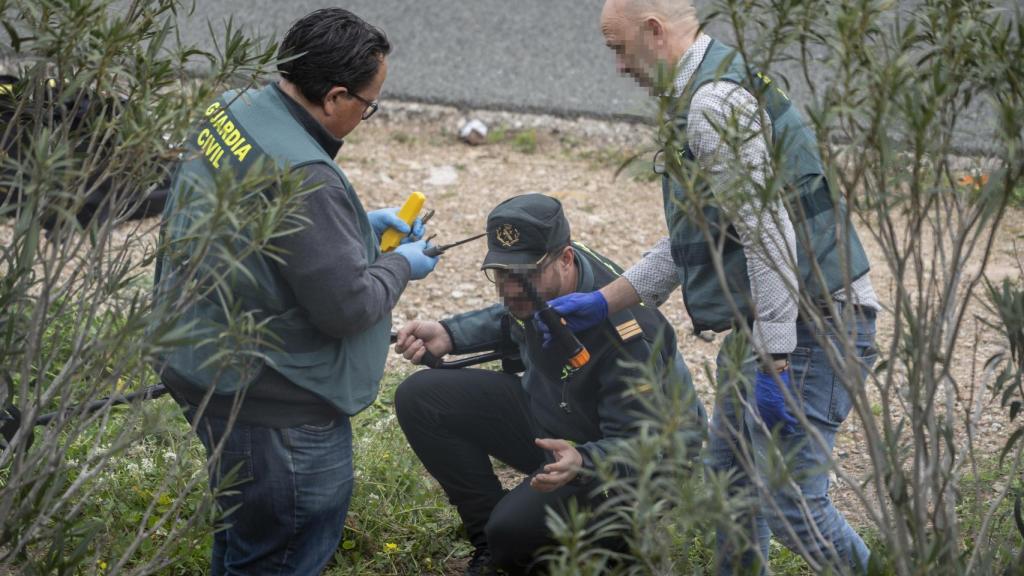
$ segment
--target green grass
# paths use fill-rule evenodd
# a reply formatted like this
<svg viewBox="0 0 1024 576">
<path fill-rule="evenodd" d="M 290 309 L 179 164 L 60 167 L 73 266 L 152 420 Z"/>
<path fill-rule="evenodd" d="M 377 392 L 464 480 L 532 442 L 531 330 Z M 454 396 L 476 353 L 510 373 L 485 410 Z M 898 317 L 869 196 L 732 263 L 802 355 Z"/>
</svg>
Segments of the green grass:
<svg viewBox="0 0 1024 576">
<path fill-rule="evenodd" d="M 118 558 L 143 520 L 147 507 L 155 501 L 154 512 L 149 518 L 147 527 L 152 527 L 155 520 L 168 510 L 176 497 L 185 489 L 190 478 L 199 473 L 204 477 L 187 496 L 183 514 L 187 517 L 201 512 L 203 500 L 206 496 L 205 453 L 200 443 L 192 437 L 177 405 L 168 397 L 152 402 L 143 408 L 152 433 L 148 434 L 143 442 L 130 447 L 114 458 L 97 481 L 97 490 L 89 500 L 84 517 L 104 524 L 103 535 L 97 540 L 100 558 Z M 135 557 L 150 559 L 161 545 L 169 544 L 170 548 L 160 554 L 174 559 L 169 572 L 179 574 L 192 574 L 207 570 L 212 542 L 212 516 L 186 531 L 184 536 L 170 538 L 168 529 L 159 529 L 152 538 L 145 539 Z M 87 459 L 88 439 L 74 445 L 68 455 L 72 463 Z M 118 416 L 124 426 L 130 422 L 125 416 Z"/>
<path fill-rule="evenodd" d="M 960 483 L 960 498 L 957 505 L 958 516 L 962 519 L 961 530 L 964 540 L 964 549 L 969 552 L 981 545 L 985 553 L 981 561 L 993 567 L 1008 567 L 1013 565 L 1015 552 L 1021 545 L 1021 535 L 1014 524 L 1013 511 L 1015 498 L 1020 497 L 1024 498 L 1024 487 L 1018 474 L 1017 478 L 1009 478 L 1009 466 L 1000 466 L 997 458 L 991 457 L 980 460 L 976 474 L 968 474 Z M 977 539 L 981 534 L 982 523 L 997 493 L 1010 482 L 1008 495 L 996 508 L 987 538 L 981 543 Z"/>
<path fill-rule="evenodd" d="M 487 144 L 496 144 L 504 142 L 508 136 L 508 130 L 503 126 L 496 126 L 488 132 L 486 139 Z"/>
<path fill-rule="evenodd" d="M 1018 207 L 1024 206 L 1024 185 L 1015 188 L 1012 195 L 1011 200 L 1011 205 Z"/>
<path fill-rule="evenodd" d="M 185 495 L 179 522 L 156 529 L 152 535 L 142 541 L 128 565 L 140 564 L 155 556 L 173 560 L 167 574 L 194 574 L 204 572 L 209 562 L 212 520 L 206 505 L 205 455 L 201 445 L 192 436 L 176 404 L 166 397 L 133 407 L 117 407 L 111 411 L 105 427 L 93 426 L 76 438 L 61 437 L 65 456 L 51 482 L 62 492 L 97 467 L 99 457 L 109 457 L 96 477 L 84 482 L 84 489 L 75 500 L 82 503 L 81 512 L 70 519 L 58 514 L 49 524 L 63 538 L 38 540 L 30 546 L 22 569 L 29 574 L 37 567 L 61 568 L 69 573 L 101 573 L 121 558 L 140 527 L 154 528 L 156 520 L 169 510 L 180 493 Z M 141 441 L 120 447 L 116 440 L 124 433 L 143 437 Z M 196 525 L 172 534 L 174 526 L 183 527 L 184 517 L 203 516 Z M 197 474 L 204 477 L 195 490 L 188 491 L 187 485 Z M 7 479 L 5 470 L 0 477 L 0 487 Z M 43 428 L 36 428 L 37 436 L 44 433 Z"/>
<path fill-rule="evenodd" d="M 531 129 L 522 131 L 516 134 L 513 138 L 511 144 L 514 149 L 522 153 L 531 154 L 537 150 L 537 134 L 536 130 L 531 128 Z"/>
<path fill-rule="evenodd" d="M 353 420 L 356 483 L 342 544 L 335 557 L 336 564 L 327 571 L 327 575 L 358 574 L 401 575 L 406 574 L 441 573 L 440 569 L 450 558 L 467 556 L 472 549 L 460 534 L 461 522 L 437 484 L 429 477 L 405 440 L 393 411 L 394 390 L 406 374 L 389 374 L 385 378 L 379 400 Z"/>
<path fill-rule="evenodd" d="M 489 131 L 485 141 L 489 144 L 495 144 L 508 143 L 515 151 L 526 154 L 532 154 L 536 152 L 538 148 L 538 135 L 536 129 L 532 128 L 523 130 L 511 130 L 503 126 L 496 126 Z"/>
</svg>

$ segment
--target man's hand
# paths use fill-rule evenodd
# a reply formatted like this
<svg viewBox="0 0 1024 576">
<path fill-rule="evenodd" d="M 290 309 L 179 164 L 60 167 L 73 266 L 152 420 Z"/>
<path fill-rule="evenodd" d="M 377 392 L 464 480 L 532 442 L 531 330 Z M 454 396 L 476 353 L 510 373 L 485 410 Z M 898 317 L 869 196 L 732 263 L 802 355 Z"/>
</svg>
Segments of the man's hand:
<svg viewBox="0 0 1024 576">
<path fill-rule="evenodd" d="M 600 291 L 582 293 L 578 292 L 558 297 L 548 302 L 549 306 L 560 316 L 564 319 L 567 326 L 572 332 L 577 333 L 597 325 L 607 318 L 609 310 L 607 301 Z M 543 339 L 543 344 L 546 348 L 551 342 L 551 335 L 545 322 L 536 322 Z"/>
<path fill-rule="evenodd" d="M 419 240 L 425 232 L 425 228 L 420 219 L 416 219 L 411 227 L 397 216 L 399 209 L 398 207 L 392 207 L 369 212 L 367 216 L 376 237 L 379 243 L 383 233 L 389 228 L 394 228 L 406 235 L 401 242 L 404 243 Z"/>
<path fill-rule="evenodd" d="M 453 344 L 447 332 L 439 322 L 414 320 L 406 323 L 398 330 L 395 345 L 395 351 L 414 364 L 421 364 L 424 353 L 428 351 L 439 359 L 453 350 Z"/>
<path fill-rule="evenodd" d="M 530 481 L 531 488 L 541 492 L 551 492 L 563 486 L 574 479 L 578 474 L 583 462 L 582 456 L 574 447 L 565 440 L 557 439 L 535 439 L 535 444 L 540 448 L 553 454 L 555 462 L 545 465 L 542 472 L 534 475 Z"/>
<path fill-rule="evenodd" d="M 769 430 L 773 430 L 781 422 L 781 434 L 794 434 L 799 423 L 787 408 L 786 397 L 776 379 L 776 375 L 769 373 L 760 368 L 756 372 L 754 390 L 757 410 L 761 418 Z M 785 386 L 790 397 L 796 397 L 791 384 L 791 373 L 788 367 L 777 374 L 782 386 Z"/>
</svg>

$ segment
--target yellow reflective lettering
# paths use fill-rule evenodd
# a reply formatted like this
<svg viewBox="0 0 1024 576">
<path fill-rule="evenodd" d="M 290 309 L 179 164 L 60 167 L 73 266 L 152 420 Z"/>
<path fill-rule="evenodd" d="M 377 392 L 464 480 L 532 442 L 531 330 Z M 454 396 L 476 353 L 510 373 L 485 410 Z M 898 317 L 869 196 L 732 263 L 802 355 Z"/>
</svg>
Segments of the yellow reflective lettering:
<svg viewBox="0 0 1024 576">
<path fill-rule="evenodd" d="M 240 133 L 237 129 L 233 129 L 229 132 L 225 131 L 224 141 L 226 146 L 232 147 L 242 138 Z M 227 124 L 231 124 L 230 122 Z"/>
<path fill-rule="evenodd" d="M 247 143 L 236 151 L 235 150 L 234 154 L 239 161 L 243 161 L 253 146 Z"/>
<path fill-rule="evenodd" d="M 222 139 L 226 140 L 226 136 L 230 134 L 234 130 L 235 126 L 229 119 L 218 130 L 222 138 Z"/>
</svg>

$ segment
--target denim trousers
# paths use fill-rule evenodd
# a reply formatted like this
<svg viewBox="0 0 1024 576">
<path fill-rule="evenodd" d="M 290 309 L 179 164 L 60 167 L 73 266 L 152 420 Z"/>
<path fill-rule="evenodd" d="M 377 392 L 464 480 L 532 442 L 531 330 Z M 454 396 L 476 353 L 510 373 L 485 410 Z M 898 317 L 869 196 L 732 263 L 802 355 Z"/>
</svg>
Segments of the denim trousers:
<svg viewBox="0 0 1024 576">
<path fill-rule="evenodd" d="M 224 443 L 220 459 L 210 463 L 210 489 L 217 497 L 217 504 L 223 516 L 215 532 L 210 573 L 214 575 L 317 575 L 325 568 L 340 543 L 353 486 L 352 443 L 350 422 L 346 416 L 318 425 L 304 425 L 288 428 L 268 428 L 236 422 L 225 436 L 227 420 L 203 415 L 197 427 L 197 433 L 207 451 L 208 459 L 222 438 Z M 192 421 L 194 414 L 187 410 L 186 414 Z"/>
<path fill-rule="evenodd" d="M 839 323 L 827 318 L 822 330 L 807 322 L 797 322 L 797 346 L 790 358 L 793 393 L 810 426 L 818 432 L 815 436 L 800 424 L 793 433 L 770 435 L 751 408 L 755 403 L 744 401 L 748 388 L 742 381 L 753 383 L 757 362 L 751 351 L 741 368 L 744 378 L 737 379 L 725 352 L 729 342 L 723 343 L 717 366 L 718 389 L 709 442 L 708 467 L 712 473 L 731 474 L 729 488 L 735 502 L 743 502 L 737 524 L 717 530 L 717 562 L 719 575 L 765 573 L 771 536 L 821 570 L 857 574 L 865 573 L 870 551 L 833 504 L 829 495 L 831 455 L 838 429 L 853 408 L 849 394 L 835 368 L 843 370 L 846 362 L 858 362 L 860 380 L 851 384 L 862 387 L 878 355 L 875 346 L 875 311 L 858 309 L 857 316 Z M 843 354 L 839 325 L 845 326 L 855 353 L 853 358 Z"/>
</svg>

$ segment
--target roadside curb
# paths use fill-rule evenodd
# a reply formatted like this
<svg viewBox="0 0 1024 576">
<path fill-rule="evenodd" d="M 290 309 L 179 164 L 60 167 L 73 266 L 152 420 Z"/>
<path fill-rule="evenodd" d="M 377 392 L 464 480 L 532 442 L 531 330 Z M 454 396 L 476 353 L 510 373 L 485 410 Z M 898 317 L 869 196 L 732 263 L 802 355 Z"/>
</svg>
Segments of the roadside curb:
<svg viewBox="0 0 1024 576">
<path fill-rule="evenodd" d="M 412 123 L 442 125 L 448 133 L 457 134 L 462 126 L 471 119 L 478 119 L 492 129 L 499 127 L 514 131 L 533 130 L 554 135 L 567 135 L 591 145 L 631 148 L 654 143 L 654 126 L 642 123 L 617 120 L 605 120 L 583 116 L 572 118 L 548 114 L 462 108 L 454 106 L 401 101 L 383 101 L 378 117 L 389 124 Z"/>
</svg>

